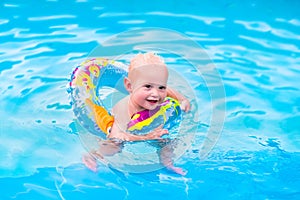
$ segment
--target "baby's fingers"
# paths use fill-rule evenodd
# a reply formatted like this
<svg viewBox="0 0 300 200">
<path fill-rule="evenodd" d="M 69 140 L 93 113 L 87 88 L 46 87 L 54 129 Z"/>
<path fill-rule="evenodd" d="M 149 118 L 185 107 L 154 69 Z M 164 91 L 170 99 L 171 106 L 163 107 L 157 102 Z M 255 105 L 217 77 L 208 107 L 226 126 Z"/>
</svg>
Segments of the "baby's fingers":
<svg viewBox="0 0 300 200">
<path fill-rule="evenodd" d="M 160 136 L 164 135 L 169 133 L 167 129 L 162 129 L 160 132 Z"/>
<path fill-rule="evenodd" d="M 161 124 L 161 125 L 154 129 L 154 131 L 161 130 L 163 126 L 163 124 Z"/>
<path fill-rule="evenodd" d="M 180 106 L 183 111 L 188 112 L 189 112 L 191 107 L 190 102 L 186 99 L 182 101 L 181 100 Z"/>
<path fill-rule="evenodd" d="M 163 135 L 168 133 L 168 130 L 167 129 L 163 129 L 163 124 L 162 124 L 153 130 L 156 132 L 160 132 L 164 134 L 161 135 Z"/>
</svg>

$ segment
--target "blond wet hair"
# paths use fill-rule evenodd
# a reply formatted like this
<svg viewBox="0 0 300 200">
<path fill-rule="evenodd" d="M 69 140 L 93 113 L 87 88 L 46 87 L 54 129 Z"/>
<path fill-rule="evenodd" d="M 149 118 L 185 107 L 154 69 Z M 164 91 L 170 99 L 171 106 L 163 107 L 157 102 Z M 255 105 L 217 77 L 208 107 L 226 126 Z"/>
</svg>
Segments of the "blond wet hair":
<svg viewBox="0 0 300 200">
<path fill-rule="evenodd" d="M 131 61 L 128 70 L 129 72 L 137 67 L 143 66 L 145 65 L 154 64 L 166 66 L 165 62 L 164 61 L 161 57 L 156 54 L 152 52 L 148 52 L 143 54 L 141 53 L 137 54 Z"/>
</svg>

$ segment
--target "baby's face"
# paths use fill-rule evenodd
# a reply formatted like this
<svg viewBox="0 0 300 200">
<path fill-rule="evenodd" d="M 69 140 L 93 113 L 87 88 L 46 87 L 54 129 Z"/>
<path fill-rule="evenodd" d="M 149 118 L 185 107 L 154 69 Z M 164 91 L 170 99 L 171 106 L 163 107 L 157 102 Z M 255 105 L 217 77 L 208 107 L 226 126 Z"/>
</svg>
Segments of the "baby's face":
<svg viewBox="0 0 300 200">
<path fill-rule="evenodd" d="M 168 71 L 166 67 L 161 65 L 147 65 L 133 69 L 129 76 L 132 86 L 131 97 L 130 99 L 135 106 L 139 109 L 145 109 L 152 110 L 156 108 L 165 98 L 167 94 L 166 90 L 168 77 Z"/>
</svg>

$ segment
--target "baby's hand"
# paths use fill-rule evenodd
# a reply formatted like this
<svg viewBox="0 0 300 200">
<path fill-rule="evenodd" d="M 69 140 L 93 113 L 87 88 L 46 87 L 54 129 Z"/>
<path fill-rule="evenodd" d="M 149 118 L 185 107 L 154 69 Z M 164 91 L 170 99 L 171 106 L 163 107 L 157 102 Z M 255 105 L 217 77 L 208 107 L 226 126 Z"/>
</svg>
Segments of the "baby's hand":
<svg viewBox="0 0 300 200">
<path fill-rule="evenodd" d="M 168 134 L 168 130 L 166 129 L 162 129 L 162 126 L 164 125 L 160 125 L 160 126 L 156 128 L 151 132 L 146 135 L 147 139 L 161 139 L 161 138 L 163 135 Z"/>
<path fill-rule="evenodd" d="M 180 106 L 181 110 L 185 111 L 186 112 L 190 111 L 190 104 L 189 100 L 185 98 L 185 100 L 184 98 L 181 102 L 180 100 Z"/>
</svg>

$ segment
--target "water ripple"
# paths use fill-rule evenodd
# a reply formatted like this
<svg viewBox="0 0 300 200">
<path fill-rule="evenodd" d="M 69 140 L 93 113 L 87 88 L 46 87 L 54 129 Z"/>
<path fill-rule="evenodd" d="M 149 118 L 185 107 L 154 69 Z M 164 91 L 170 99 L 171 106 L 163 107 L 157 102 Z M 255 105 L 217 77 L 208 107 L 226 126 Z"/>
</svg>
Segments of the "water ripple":
<svg viewBox="0 0 300 200">
<path fill-rule="evenodd" d="M 261 46 L 271 49 L 274 49 L 282 51 L 293 52 L 300 53 L 299 47 L 294 44 L 284 43 L 276 41 L 273 41 L 269 39 L 254 37 L 242 35 L 239 36 L 239 37 L 246 40 L 253 42 L 260 45 Z"/>
<path fill-rule="evenodd" d="M 156 15 L 163 16 L 178 18 L 188 18 L 193 19 L 204 22 L 205 24 L 210 25 L 211 25 L 216 22 L 221 22 L 225 21 L 225 18 L 219 17 L 206 17 L 197 15 L 187 14 L 180 14 L 165 12 L 149 12 L 144 14 L 149 15 L 151 15 L 158 16 Z"/>
<path fill-rule="evenodd" d="M 74 15 L 55 15 L 53 16 L 46 16 L 30 17 L 27 19 L 30 21 L 44 21 L 58 19 L 69 19 L 76 18 L 76 16 Z"/>
<path fill-rule="evenodd" d="M 43 76 L 33 76 L 29 79 L 34 79 L 32 80 L 36 79 L 41 80 L 39 81 L 47 83 L 60 82 L 65 82 L 68 80 L 65 78 L 49 77 Z"/>
<path fill-rule="evenodd" d="M 0 19 L 0 25 L 6 24 L 10 21 L 8 19 Z"/>
<path fill-rule="evenodd" d="M 284 38 L 298 40 L 300 40 L 300 35 L 284 29 L 279 29 L 273 28 L 268 24 L 266 22 L 254 21 L 244 21 L 236 20 L 235 23 L 243 25 L 246 29 L 256 31 L 265 33 L 267 32 L 279 37 Z"/>
<path fill-rule="evenodd" d="M 241 110 L 237 111 L 233 113 L 230 114 L 229 117 L 233 117 L 237 116 L 241 114 L 242 115 L 250 115 L 248 114 L 255 115 L 265 115 L 266 113 L 265 111 L 259 110 L 252 111 L 246 110 Z"/>
<path fill-rule="evenodd" d="M 56 103 L 48 105 L 45 107 L 48 109 L 52 109 L 53 108 L 57 110 L 70 110 L 71 109 L 71 105 L 70 104 L 64 105 L 59 104 L 61 103 Z"/>
<path fill-rule="evenodd" d="M 5 2 L 4 7 L 9 7 L 13 8 L 20 7 L 20 5 L 14 4 L 8 4 L 6 3 Z"/>
<path fill-rule="evenodd" d="M 121 20 L 119 21 L 118 22 L 118 23 L 123 24 L 143 24 L 147 21 L 143 20 Z"/>
<path fill-rule="evenodd" d="M 275 20 L 279 22 L 282 22 L 290 24 L 296 26 L 300 26 L 300 20 L 298 19 L 292 19 L 288 20 L 283 18 L 276 18 Z"/>
</svg>

